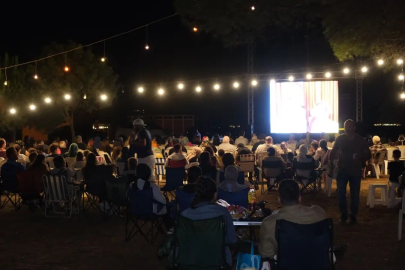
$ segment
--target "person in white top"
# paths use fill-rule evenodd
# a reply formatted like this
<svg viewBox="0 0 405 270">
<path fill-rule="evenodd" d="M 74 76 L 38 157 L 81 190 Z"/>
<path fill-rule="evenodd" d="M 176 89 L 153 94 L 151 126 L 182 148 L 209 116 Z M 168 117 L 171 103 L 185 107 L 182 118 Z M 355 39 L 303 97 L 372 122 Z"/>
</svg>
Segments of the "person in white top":
<svg viewBox="0 0 405 270">
<path fill-rule="evenodd" d="M 291 149 L 287 148 L 287 143 L 285 142 L 281 142 L 279 152 L 279 154 L 283 155 L 283 154 L 285 155 L 289 153 L 290 152 L 294 152 Z"/>
<path fill-rule="evenodd" d="M 271 136 L 267 136 L 265 139 L 265 144 L 259 145 L 255 153 L 257 161 L 258 159 L 259 161 L 259 156 L 263 156 L 261 157 L 267 156 L 268 148 L 271 147 L 275 148 L 277 154 L 278 150 L 278 147 L 273 144 L 273 140 Z"/>
<path fill-rule="evenodd" d="M 236 152 L 236 146 L 235 146 L 231 144 L 230 143 L 230 138 L 228 136 L 224 136 L 222 142 L 217 148 L 217 150 L 223 149 L 226 153 L 228 151 L 232 152 Z"/>
<path fill-rule="evenodd" d="M 240 135 L 235 141 L 235 145 L 239 145 L 237 144 L 241 143 L 246 146 L 247 144 L 248 146 L 248 139 L 244 137 L 245 133 L 243 130 L 240 130 L 239 135 Z"/>
</svg>

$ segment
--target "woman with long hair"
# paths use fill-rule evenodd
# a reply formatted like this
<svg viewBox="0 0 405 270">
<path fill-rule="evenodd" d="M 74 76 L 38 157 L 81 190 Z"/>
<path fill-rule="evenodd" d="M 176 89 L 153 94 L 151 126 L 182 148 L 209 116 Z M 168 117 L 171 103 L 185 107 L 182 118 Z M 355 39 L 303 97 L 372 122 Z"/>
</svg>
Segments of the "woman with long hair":
<svg viewBox="0 0 405 270">
<path fill-rule="evenodd" d="M 44 172 L 49 171 L 48 166 L 44 163 L 45 159 L 45 155 L 41 154 L 38 154 L 35 159 L 27 168 L 27 170 L 31 170 L 46 171 Z"/>
<path fill-rule="evenodd" d="M 206 152 L 210 153 L 211 159 L 211 165 L 213 166 L 217 166 L 217 161 L 213 148 L 212 148 L 209 146 L 208 145 L 205 149 Z"/>
<path fill-rule="evenodd" d="M 76 157 L 76 155 L 78 151 L 78 145 L 76 143 L 72 143 L 70 146 L 68 151 L 65 155 L 65 157 L 74 157 L 72 158 Z"/>
<path fill-rule="evenodd" d="M 226 219 L 226 227 L 225 244 L 228 245 L 236 242 L 237 239 L 233 222 L 232 218 L 230 214 L 226 208 L 215 203 L 217 199 L 217 187 L 215 181 L 208 177 L 200 177 L 197 183 L 196 188 L 195 197 L 191 203 L 189 208 L 182 212 L 181 215 L 192 220 L 201 220 L 213 218 L 217 217 L 222 216 Z M 226 261 L 229 266 L 232 265 L 232 259 L 230 251 L 228 246 L 225 246 Z"/>
<path fill-rule="evenodd" d="M 192 153 L 187 156 L 187 161 L 188 159 L 189 163 L 198 162 L 199 160 L 200 154 L 202 153 L 202 149 L 198 147 L 194 147 Z"/>
<path fill-rule="evenodd" d="M 201 168 L 203 177 L 204 176 L 207 176 L 213 178 L 217 177 L 216 176 L 217 171 L 216 166 L 213 166 L 211 162 L 211 157 L 209 152 L 202 152 L 199 159 L 199 167 Z"/>
<path fill-rule="evenodd" d="M 84 179 L 86 180 L 90 178 L 93 169 L 97 167 L 97 162 L 96 155 L 93 153 L 89 153 L 86 158 L 86 162 L 85 165 L 82 169 Z"/>
</svg>

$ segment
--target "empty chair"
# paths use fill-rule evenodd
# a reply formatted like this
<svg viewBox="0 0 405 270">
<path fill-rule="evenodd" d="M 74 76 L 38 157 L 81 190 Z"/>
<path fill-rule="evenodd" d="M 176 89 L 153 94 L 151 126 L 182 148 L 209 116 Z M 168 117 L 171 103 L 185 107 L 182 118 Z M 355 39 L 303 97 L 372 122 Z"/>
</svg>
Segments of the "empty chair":
<svg viewBox="0 0 405 270">
<path fill-rule="evenodd" d="M 228 192 L 224 190 L 220 189 L 218 189 L 218 199 L 220 199 L 224 200 L 230 204 L 242 206 L 246 208 L 248 208 L 248 195 L 249 189 L 247 188 L 237 192 Z"/>
<path fill-rule="evenodd" d="M 174 197 L 175 197 L 175 195 L 174 191 L 180 187 L 181 186 L 183 186 L 183 182 L 185 178 L 185 169 L 184 167 L 182 168 L 166 168 L 166 182 L 165 186 L 161 189 L 166 197 L 167 197 L 168 193 Z"/>
<path fill-rule="evenodd" d="M 195 196 L 195 194 L 186 192 L 180 189 L 177 189 L 176 192 L 176 202 L 178 206 L 178 210 L 177 213 L 180 214 L 186 209 L 190 207 L 190 205 Z"/>
</svg>

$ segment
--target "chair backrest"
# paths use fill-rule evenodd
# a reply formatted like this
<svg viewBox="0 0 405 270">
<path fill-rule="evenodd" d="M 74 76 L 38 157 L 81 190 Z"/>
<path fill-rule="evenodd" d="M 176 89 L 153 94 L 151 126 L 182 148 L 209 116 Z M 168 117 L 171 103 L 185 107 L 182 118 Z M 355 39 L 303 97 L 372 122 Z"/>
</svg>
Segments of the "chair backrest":
<svg viewBox="0 0 405 270">
<path fill-rule="evenodd" d="M 374 157 L 377 162 L 379 163 L 383 163 L 386 158 L 387 160 L 387 149 L 382 149 L 380 150 L 375 153 L 375 157 Z"/>
<path fill-rule="evenodd" d="M 333 223 L 332 219 L 326 219 L 316 223 L 310 224 L 298 224 L 281 219 L 276 221 L 276 238 L 278 245 L 277 261 L 278 265 L 278 269 L 303 269 L 320 270 L 333 269 L 332 259 L 333 257 Z"/>
<path fill-rule="evenodd" d="M 127 192 L 127 196 L 130 203 L 130 214 L 135 216 L 146 217 L 153 215 L 153 192 L 152 188 L 149 188 L 141 190 L 136 190 L 132 188 L 129 188 Z"/>
<path fill-rule="evenodd" d="M 106 195 L 105 194 L 105 181 L 109 179 L 112 175 L 105 174 L 99 173 L 93 173 L 90 178 L 91 179 L 86 179 L 85 184 L 86 182 L 86 192 L 90 194 L 98 197 Z"/>
<path fill-rule="evenodd" d="M 75 173 L 75 180 L 78 181 L 83 181 L 83 174 L 82 169 L 74 169 Z"/>
<path fill-rule="evenodd" d="M 125 162 L 116 162 L 117 170 L 118 170 L 117 174 L 119 175 L 123 175 L 123 173 L 125 169 Z"/>
<path fill-rule="evenodd" d="M 175 233 L 175 242 L 178 247 L 178 253 L 174 260 L 174 264 L 178 266 L 182 269 L 220 269 L 225 266 L 226 262 L 225 255 L 225 241 L 226 229 L 224 216 L 221 216 L 210 219 L 200 220 L 192 220 L 183 216 L 179 216 Z"/>
<path fill-rule="evenodd" d="M 268 155 L 267 151 L 260 151 L 262 152 L 258 152 L 257 155 L 257 160 L 256 158 L 257 165 L 261 166 L 262 164 L 262 160 Z"/>
<path fill-rule="evenodd" d="M 253 154 L 242 154 L 240 155 L 239 155 L 241 163 L 242 162 L 254 162 L 255 160 L 255 155 Z"/>
<path fill-rule="evenodd" d="M 248 172 L 254 172 L 255 166 L 255 162 L 253 161 L 249 162 L 238 162 L 238 164 L 237 164 L 239 167 L 241 171 Z"/>
<path fill-rule="evenodd" d="M 247 188 L 242 190 L 238 192 L 228 192 L 220 188 L 218 190 L 218 199 L 220 199 L 224 200 L 230 204 L 242 206 L 246 208 L 248 208 L 248 195 L 249 189 Z"/>
<path fill-rule="evenodd" d="M 185 190 L 177 189 L 176 192 L 176 200 L 178 207 L 178 213 L 181 214 L 185 209 L 189 208 L 191 203 L 193 200 L 195 196 L 195 193 L 190 193 L 183 191 Z"/>
<path fill-rule="evenodd" d="M 272 169 L 281 168 L 282 166 L 282 161 L 280 160 L 272 161 L 266 160 L 262 160 L 262 169 L 267 168 Z"/>
<path fill-rule="evenodd" d="M 69 168 L 72 168 L 73 163 L 75 163 L 76 159 L 75 157 L 66 157 L 65 160 L 67 163 Z"/>
<path fill-rule="evenodd" d="M 166 168 L 166 182 L 165 189 L 168 191 L 173 191 L 183 185 L 183 182 L 185 178 L 185 169 L 184 167 L 182 168 Z"/>
<path fill-rule="evenodd" d="M 31 170 L 29 171 L 22 171 L 17 173 L 18 190 L 21 195 L 24 196 L 24 195 L 39 194 L 44 191 L 44 186 L 42 177 L 45 173 L 46 175 L 46 169 L 42 172 Z"/>
<path fill-rule="evenodd" d="M 244 171 L 239 171 L 237 182 L 242 185 L 244 184 L 245 179 L 244 175 Z"/>
<path fill-rule="evenodd" d="M 110 179 L 106 179 L 105 183 L 106 185 L 107 198 L 109 202 L 110 202 L 117 206 L 126 205 L 127 199 L 127 195 L 128 179 L 126 176 L 122 176 L 118 178 L 113 177 L 111 174 Z"/>
<path fill-rule="evenodd" d="M 155 166 L 156 174 L 157 175 L 165 175 L 166 173 L 166 171 L 164 165 L 157 165 Z M 157 163 L 165 164 L 166 162 L 166 158 L 156 158 L 155 161 Z"/>
<path fill-rule="evenodd" d="M 55 167 L 53 161 L 54 157 L 47 157 L 45 160 L 45 161 L 48 165 L 50 169 Z"/>
<path fill-rule="evenodd" d="M 46 174 L 41 178 L 43 178 L 45 193 L 45 200 L 49 201 L 50 202 L 65 202 L 71 200 L 71 194 L 69 193 L 67 184 L 66 177 L 62 175 L 56 175 Z"/>
</svg>

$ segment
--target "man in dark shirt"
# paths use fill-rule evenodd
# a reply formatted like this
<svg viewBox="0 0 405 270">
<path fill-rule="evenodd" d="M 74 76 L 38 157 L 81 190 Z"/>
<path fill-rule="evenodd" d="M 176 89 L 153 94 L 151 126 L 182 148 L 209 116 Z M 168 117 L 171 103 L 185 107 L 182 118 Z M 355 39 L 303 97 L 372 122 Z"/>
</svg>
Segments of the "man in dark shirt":
<svg viewBox="0 0 405 270">
<path fill-rule="evenodd" d="M 254 144 L 252 148 L 252 152 L 254 153 L 259 145 L 261 145 L 265 143 L 265 137 L 267 137 L 263 134 L 261 134 L 258 136 L 258 140 L 260 140 Z"/>
<path fill-rule="evenodd" d="M 79 149 L 83 150 L 83 151 L 87 149 L 87 146 L 84 142 L 83 144 L 82 137 L 80 135 L 78 136 L 76 136 L 76 144 L 77 144 Z"/>
<path fill-rule="evenodd" d="M 236 146 L 238 147 L 237 150 L 237 160 L 240 160 L 240 155 L 252 154 L 252 152 L 249 148 L 245 147 L 243 143 L 240 143 Z"/>
<path fill-rule="evenodd" d="M 389 181 L 393 182 L 398 183 L 398 178 L 405 170 L 404 161 L 400 161 L 401 153 L 401 151 L 399 150 L 395 150 L 394 149 L 393 154 L 394 161 L 392 161 L 388 163 L 388 167 Z"/>
<path fill-rule="evenodd" d="M 16 149 L 13 147 L 9 147 L 6 151 L 7 162 L 2 165 L 1 170 L 1 174 L 3 182 L 3 186 L 4 190 L 12 192 L 16 192 L 18 184 L 17 183 L 17 172 L 24 171 L 26 171 L 21 163 L 16 162 L 18 157 Z"/>
</svg>

